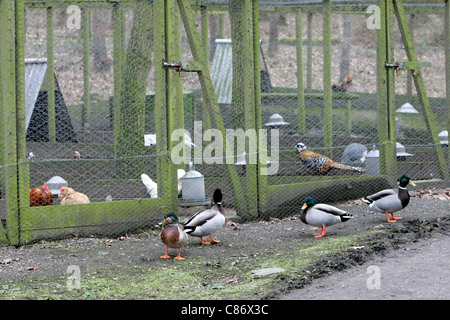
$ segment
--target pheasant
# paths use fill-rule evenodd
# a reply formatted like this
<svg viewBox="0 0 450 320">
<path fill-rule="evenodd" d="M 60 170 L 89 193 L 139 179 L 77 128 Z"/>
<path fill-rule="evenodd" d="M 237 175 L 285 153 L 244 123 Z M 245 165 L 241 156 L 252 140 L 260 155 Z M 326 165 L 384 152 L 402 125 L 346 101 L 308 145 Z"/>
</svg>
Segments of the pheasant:
<svg viewBox="0 0 450 320">
<path fill-rule="evenodd" d="M 307 148 L 304 143 L 297 143 L 296 147 L 302 160 L 308 168 L 313 170 L 319 174 L 325 174 L 334 168 L 335 169 L 350 171 L 354 171 L 363 173 L 366 169 L 359 167 L 355 167 L 338 163 L 327 157 L 309 150 Z"/>
<path fill-rule="evenodd" d="M 353 77 L 349 75 L 348 75 L 344 77 L 344 79 L 337 85 L 332 85 L 332 91 L 337 92 L 347 92 L 347 91 L 350 87 L 351 86 L 353 81 Z"/>
</svg>

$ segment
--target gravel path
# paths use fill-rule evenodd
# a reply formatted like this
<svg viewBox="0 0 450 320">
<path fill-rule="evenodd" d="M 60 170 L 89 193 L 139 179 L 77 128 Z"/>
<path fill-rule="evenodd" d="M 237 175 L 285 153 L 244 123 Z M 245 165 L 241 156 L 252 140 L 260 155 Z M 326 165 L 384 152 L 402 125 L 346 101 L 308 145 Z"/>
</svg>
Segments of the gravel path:
<svg viewBox="0 0 450 320">
<path fill-rule="evenodd" d="M 391 251 L 383 257 L 379 257 L 362 265 L 315 280 L 312 284 L 301 289 L 292 291 L 281 299 L 286 300 L 329 299 L 357 300 L 362 299 L 378 300 L 397 299 L 450 299 L 450 236 L 438 234 L 429 239 L 421 241 L 400 250 Z"/>
</svg>

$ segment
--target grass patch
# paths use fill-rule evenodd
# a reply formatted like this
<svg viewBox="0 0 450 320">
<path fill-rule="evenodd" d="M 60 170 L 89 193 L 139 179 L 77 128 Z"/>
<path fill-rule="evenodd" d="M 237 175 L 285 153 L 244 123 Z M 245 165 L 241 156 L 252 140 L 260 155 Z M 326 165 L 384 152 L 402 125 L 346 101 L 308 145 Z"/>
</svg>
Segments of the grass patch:
<svg viewBox="0 0 450 320">
<path fill-rule="evenodd" d="M 64 299 L 90 300 L 97 299 L 153 299 L 157 300 L 176 299 L 186 300 L 195 299 L 261 299 L 269 292 L 283 286 L 285 279 L 296 277 L 306 269 L 323 260 L 346 251 L 364 242 L 380 231 L 370 231 L 360 235 L 353 235 L 342 237 L 330 237 L 321 239 L 295 240 L 294 243 L 277 250 L 273 253 L 268 253 L 262 250 L 258 252 L 222 257 L 205 261 L 204 256 L 193 256 L 183 261 L 174 261 L 164 264 L 158 262 L 149 266 L 135 266 L 131 265 L 118 268 L 102 268 L 81 275 L 80 288 L 69 290 L 67 285 L 68 275 L 57 277 L 48 277 L 18 282 L 1 284 L 0 289 L 0 298 L 12 300 L 29 299 L 43 300 Z M 286 269 L 280 274 L 274 274 L 262 277 L 252 275 L 251 270 L 275 267 Z"/>
</svg>

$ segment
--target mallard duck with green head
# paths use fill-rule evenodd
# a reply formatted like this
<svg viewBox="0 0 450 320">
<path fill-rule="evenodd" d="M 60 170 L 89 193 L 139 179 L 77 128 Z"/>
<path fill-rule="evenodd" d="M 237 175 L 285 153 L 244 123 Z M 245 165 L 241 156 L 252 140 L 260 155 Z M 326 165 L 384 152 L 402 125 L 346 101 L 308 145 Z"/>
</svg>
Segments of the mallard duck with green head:
<svg viewBox="0 0 450 320">
<path fill-rule="evenodd" d="M 395 222 L 399 219 L 402 219 L 402 217 L 395 217 L 393 213 L 404 209 L 408 205 L 410 200 L 410 196 L 407 189 L 406 190 L 408 184 L 414 186 L 415 185 L 410 176 L 405 174 L 400 178 L 399 183 L 398 189 L 386 189 L 361 199 L 364 202 L 368 204 L 370 209 L 374 211 L 387 214 L 386 215 L 388 222 Z M 391 214 L 391 219 L 389 218 L 389 214 Z"/>
<path fill-rule="evenodd" d="M 181 256 L 181 249 L 188 239 L 188 236 L 185 231 L 183 226 L 178 223 L 178 217 L 173 213 L 169 213 L 165 215 L 163 221 L 159 224 L 165 226 L 161 234 L 161 240 L 166 247 L 165 255 L 159 257 L 166 259 L 171 257 L 168 254 L 168 248 L 178 248 L 178 255 L 173 259 L 179 260 L 186 259 Z"/>
<path fill-rule="evenodd" d="M 325 231 L 326 227 L 339 223 L 347 221 L 353 217 L 352 215 L 343 210 L 337 208 L 333 206 L 321 203 L 316 204 L 314 199 L 311 197 L 306 197 L 303 205 L 301 209 L 300 218 L 302 222 L 306 224 L 311 225 L 322 228 L 321 232 L 313 235 L 316 237 L 321 237 L 325 235 Z"/>
</svg>

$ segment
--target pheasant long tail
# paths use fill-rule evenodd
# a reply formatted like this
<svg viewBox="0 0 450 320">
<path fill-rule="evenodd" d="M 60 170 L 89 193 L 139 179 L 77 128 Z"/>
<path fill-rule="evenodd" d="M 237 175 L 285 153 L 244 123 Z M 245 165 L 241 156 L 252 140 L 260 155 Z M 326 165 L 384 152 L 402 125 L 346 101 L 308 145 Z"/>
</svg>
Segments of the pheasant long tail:
<svg viewBox="0 0 450 320">
<path fill-rule="evenodd" d="M 343 170 L 346 170 L 360 172 L 365 172 L 365 170 L 364 168 L 351 166 L 346 165 L 334 162 L 330 164 L 328 164 L 332 167 Z"/>
</svg>

